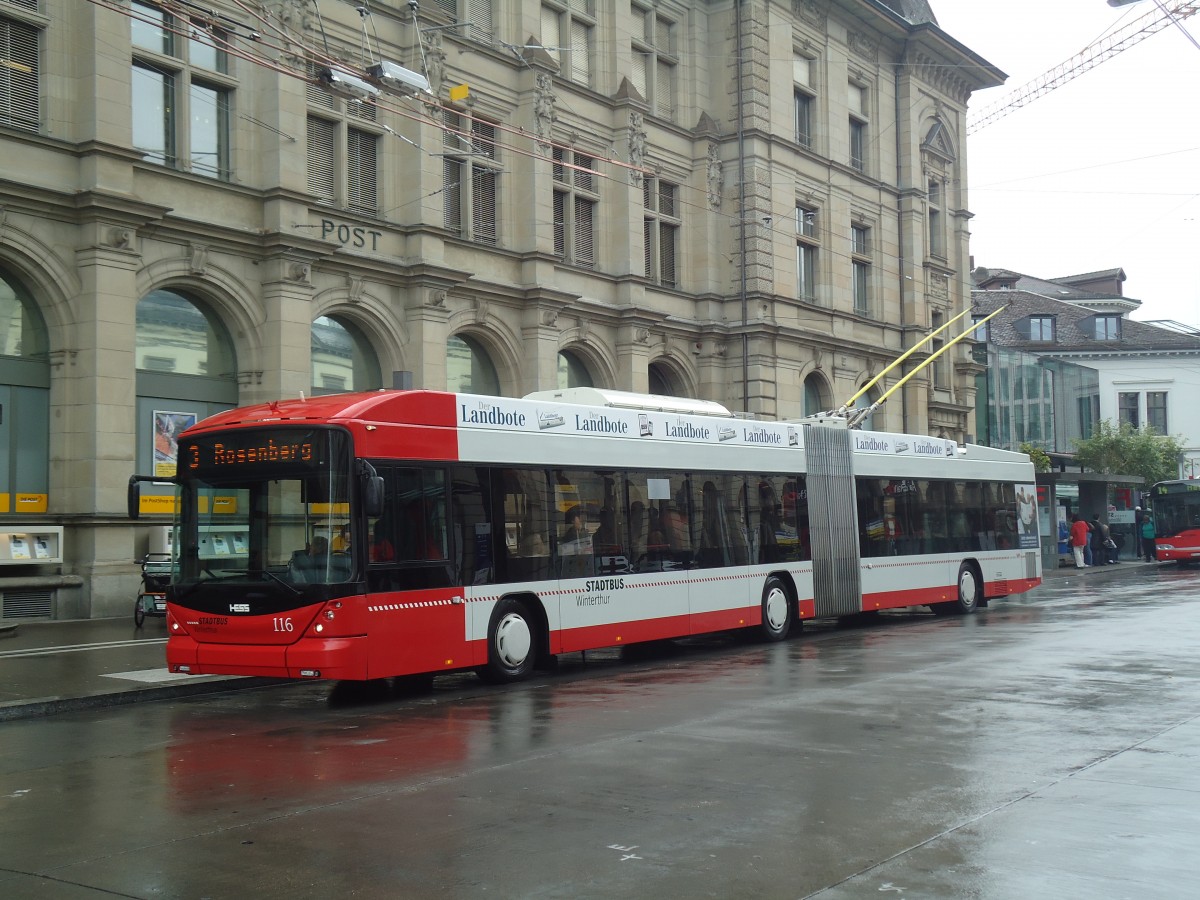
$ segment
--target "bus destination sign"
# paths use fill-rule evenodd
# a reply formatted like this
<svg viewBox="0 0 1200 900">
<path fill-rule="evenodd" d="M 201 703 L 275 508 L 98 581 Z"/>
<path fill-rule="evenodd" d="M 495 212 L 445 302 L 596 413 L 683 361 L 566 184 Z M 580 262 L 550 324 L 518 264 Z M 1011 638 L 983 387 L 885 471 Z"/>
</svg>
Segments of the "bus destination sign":
<svg viewBox="0 0 1200 900">
<path fill-rule="evenodd" d="M 293 432 L 285 430 L 273 430 L 269 433 L 256 430 L 231 431 L 216 435 L 202 435 L 180 443 L 181 468 L 194 475 L 203 475 L 262 469 L 308 470 L 321 467 L 324 461 L 328 438 L 325 433 L 298 429 Z"/>
</svg>

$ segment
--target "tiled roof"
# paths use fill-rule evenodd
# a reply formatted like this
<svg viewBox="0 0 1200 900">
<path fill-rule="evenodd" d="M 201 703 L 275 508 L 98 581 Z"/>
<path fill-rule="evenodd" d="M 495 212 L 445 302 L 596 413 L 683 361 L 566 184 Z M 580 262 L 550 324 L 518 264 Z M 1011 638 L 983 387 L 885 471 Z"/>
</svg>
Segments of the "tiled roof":
<svg viewBox="0 0 1200 900">
<path fill-rule="evenodd" d="M 878 0 L 882 5 L 887 7 L 914 25 L 929 23 L 936 25 L 937 20 L 927 0 Z"/>
<path fill-rule="evenodd" d="M 1200 351 L 1200 336 L 1186 334 L 1125 318 L 1121 319 L 1119 340 L 1095 340 L 1094 331 L 1088 327 L 1098 313 L 1078 305 L 1028 290 L 973 290 L 972 307 L 975 315 L 985 315 L 1004 305 L 1008 308 L 988 324 L 990 340 L 998 346 L 1044 355 L 1071 353 L 1125 354 L 1152 351 Z M 1030 316 L 1054 316 L 1056 341 L 1050 342 L 1028 340 L 1014 328 L 1014 324 Z"/>
</svg>

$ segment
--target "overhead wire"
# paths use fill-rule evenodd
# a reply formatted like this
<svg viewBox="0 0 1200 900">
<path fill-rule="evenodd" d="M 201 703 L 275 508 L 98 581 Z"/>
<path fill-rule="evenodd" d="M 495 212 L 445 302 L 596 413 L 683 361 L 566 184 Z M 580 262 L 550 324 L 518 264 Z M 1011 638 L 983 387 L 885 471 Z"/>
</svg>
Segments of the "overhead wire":
<svg viewBox="0 0 1200 900">
<path fill-rule="evenodd" d="M 616 176 L 597 167 L 580 166 L 570 162 L 565 152 L 562 159 L 553 158 L 554 150 L 580 152 L 579 145 L 538 136 L 519 126 L 510 126 L 437 101 L 420 101 L 425 113 L 400 105 L 401 98 L 392 99 L 391 95 L 380 95 L 364 105 L 373 106 L 397 116 L 456 136 L 465 149 L 449 155 L 472 157 L 475 142 L 489 143 L 505 152 L 550 162 L 564 170 L 577 171 L 600 180 L 613 180 Z M 230 0 L 260 27 L 240 23 L 186 0 L 164 0 L 156 5 L 169 13 L 176 7 L 195 11 L 194 16 L 202 20 L 221 20 L 220 28 L 252 44 L 293 55 L 297 46 L 303 49 L 303 58 L 311 64 L 320 64 L 356 75 L 358 71 L 334 57 L 321 23 L 323 49 L 311 47 L 270 16 L 252 7 L 243 0 Z M 231 41 L 219 39 L 208 28 L 195 33 L 192 13 L 186 13 L 188 26 L 167 27 L 162 20 L 138 15 L 131 7 L 118 5 L 118 0 L 87 0 L 92 4 L 189 39 L 196 40 L 279 74 L 320 86 L 319 80 L 261 54 L 242 50 Z M 726 213 L 712 208 L 703 189 L 692 187 L 681 180 L 676 184 L 676 206 L 727 219 L 731 225 L 741 224 L 746 212 Z M 620 174 L 632 173 L 645 178 L 660 178 L 657 169 L 647 166 L 637 166 L 624 160 L 585 149 L 584 155 L 620 170 Z M 477 122 L 503 133 L 550 147 L 550 154 L 497 140 L 482 138 L 472 130 Z M 773 236 L 795 239 L 798 232 L 773 225 L 764 225 L 760 219 L 745 222 Z M 820 253 L 836 259 L 853 260 L 857 255 L 831 247 L 829 242 L 822 240 L 816 244 Z M 899 274 L 903 266 L 920 262 L 897 259 L 895 268 L 878 264 L 879 258 L 871 252 L 871 264 L 886 276 Z M 363 120 L 433 156 L 443 155 L 427 150 L 385 124 Z M 435 196 L 451 187 L 443 185 L 424 196 L 390 208 L 383 215 Z M 462 128 L 451 127 L 443 120 L 446 112 L 456 114 L 466 125 Z M 889 123 L 885 128 L 872 129 L 873 147 L 894 124 Z M 831 239 L 851 243 L 848 225 L 845 233 L 826 232 Z M 784 221 L 791 221 L 794 210 L 790 207 L 777 217 Z M 694 201 L 688 198 L 691 193 L 703 195 Z"/>
</svg>

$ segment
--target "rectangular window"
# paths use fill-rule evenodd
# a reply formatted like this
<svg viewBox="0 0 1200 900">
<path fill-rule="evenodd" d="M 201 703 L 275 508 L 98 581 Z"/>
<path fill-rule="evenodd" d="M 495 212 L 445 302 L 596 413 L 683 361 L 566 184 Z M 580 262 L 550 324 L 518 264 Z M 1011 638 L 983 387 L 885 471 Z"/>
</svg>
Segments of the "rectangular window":
<svg viewBox="0 0 1200 900">
<path fill-rule="evenodd" d="M 990 322 L 986 322 L 981 325 L 979 324 L 988 317 L 983 314 L 972 315 L 972 323 L 975 327 L 971 339 L 981 342 L 987 342 L 989 338 Z"/>
<path fill-rule="evenodd" d="M 193 35 L 188 42 L 188 59 L 193 67 L 198 67 L 224 74 L 229 72 L 229 58 L 226 49 L 229 43 L 229 34 L 210 25 L 193 21 L 192 26 Z"/>
<path fill-rule="evenodd" d="M 793 59 L 795 139 L 802 146 L 811 147 L 813 136 L 813 113 L 815 102 L 811 78 L 812 60 L 797 53 Z"/>
<path fill-rule="evenodd" d="M 678 287 L 677 255 L 680 225 L 676 211 L 678 186 L 672 183 L 649 177 L 643 180 L 645 261 L 645 276 L 651 280 L 668 287 Z"/>
<path fill-rule="evenodd" d="M 1095 326 L 1095 339 L 1099 341 L 1116 341 L 1120 339 L 1120 321 L 1121 317 L 1118 315 L 1097 315 L 1094 320 Z"/>
<path fill-rule="evenodd" d="M 40 127 L 39 48 L 40 30 L 24 23 L 0 18 L 0 124 L 36 132 Z"/>
<path fill-rule="evenodd" d="M 595 23 L 593 4 L 588 0 L 547 0 L 541 7 L 541 42 L 546 51 L 559 65 L 560 74 L 577 83 L 588 85 L 591 80 L 591 68 L 590 61 Z"/>
<path fill-rule="evenodd" d="M 1054 326 L 1054 317 L 1050 316 L 1031 316 L 1029 320 L 1030 332 L 1030 341 L 1051 342 L 1055 341 Z"/>
<path fill-rule="evenodd" d="M 174 33 L 171 29 L 172 17 L 157 6 L 135 0 L 131 5 L 130 13 L 131 27 L 131 40 L 134 47 L 169 56 L 174 55 Z"/>
<path fill-rule="evenodd" d="M 223 179 L 229 178 L 229 92 L 219 88 L 205 86 L 193 81 L 190 88 L 189 105 L 191 123 L 189 131 L 189 153 L 192 171 Z"/>
<path fill-rule="evenodd" d="M 1160 435 L 1168 435 L 1167 406 L 1167 392 L 1147 392 L 1146 396 L 1147 414 L 1147 425 L 1154 429 Z"/>
<path fill-rule="evenodd" d="M 941 182 L 935 179 L 930 179 L 928 183 L 927 206 L 928 236 L 928 251 L 930 255 L 942 259 L 946 258 L 946 248 L 943 209 L 943 192 Z"/>
<path fill-rule="evenodd" d="M 866 88 L 851 83 L 848 87 L 848 96 L 850 113 L 849 120 L 849 160 L 851 167 L 865 173 L 867 156 L 867 101 L 868 97 Z"/>
<path fill-rule="evenodd" d="M 135 0 L 130 5 L 130 39 L 133 50 L 132 75 L 133 146 L 144 153 L 146 161 L 177 167 L 204 176 L 229 180 L 232 171 L 231 130 L 234 83 L 228 78 L 230 34 L 203 20 L 175 16 L 156 4 Z M 194 70 L 205 70 L 199 77 Z"/>
<path fill-rule="evenodd" d="M 870 279 L 871 265 L 869 255 L 869 229 L 863 226 L 853 225 L 851 229 L 852 239 L 852 289 L 855 313 L 862 315 L 870 315 Z"/>
<path fill-rule="evenodd" d="M 499 167 L 497 157 L 495 124 L 472 119 L 468 130 L 462 115 L 448 109 L 444 114 L 444 144 L 447 149 L 443 164 L 443 194 L 445 227 L 454 234 L 481 244 L 496 245 L 498 240 Z M 469 224 L 469 234 L 463 230 Z"/>
<path fill-rule="evenodd" d="M 1135 429 L 1140 428 L 1139 408 L 1140 404 L 1140 392 L 1120 392 L 1118 396 L 1118 416 L 1119 424 L 1128 424 Z"/>
<path fill-rule="evenodd" d="M 592 170 L 595 164 L 595 158 L 556 146 L 553 150 L 554 206 L 554 229 L 555 253 L 559 258 L 583 267 L 591 268 L 595 265 L 594 224 L 598 200 L 595 194 L 596 178 Z"/>
<path fill-rule="evenodd" d="M 634 21 L 631 47 L 634 63 L 631 76 L 634 86 L 648 103 L 652 115 L 668 119 L 675 119 L 675 82 L 679 61 L 675 48 L 676 36 L 676 23 L 655 10 L 637 3 L 631 3 L 631 13 Z M 640 33 L 637 26 L 641 22 Z"/>
<path fill-rule="evenodd" d="M 933 387 L 938 390 L 949 390 L 946 362 L 946 354 L 942 353 L 930 365 L 932 375 Z M 934 311 L 931 316 L 931 331 L 935 331 L 945 325 L 945 319 L 943 313 L 939 311 Z M 930 342 L 931 355 L 940 352 L 945 345 L 944 337 L 939 335 Z"/>
<path fill-rule="evenodd" d="M 796 209 L 796 229 L 797 239 L 796 262 L 797 294 L 800 300 L 815 301 L 817 253 L 818 253 L 816 211 L 810 208 L 797 204 Z"/>
<path fill-rule="evenodd" d="M 135 63 L 132 70 L 132 82 L 133 144 L 135 149 L 143 153 L 146 160 L 164 165 L 174 165 L 176 158 L 175 129 L 175 78 L 172 74 L 155 70 L 145 65 Z"/>
</svg>

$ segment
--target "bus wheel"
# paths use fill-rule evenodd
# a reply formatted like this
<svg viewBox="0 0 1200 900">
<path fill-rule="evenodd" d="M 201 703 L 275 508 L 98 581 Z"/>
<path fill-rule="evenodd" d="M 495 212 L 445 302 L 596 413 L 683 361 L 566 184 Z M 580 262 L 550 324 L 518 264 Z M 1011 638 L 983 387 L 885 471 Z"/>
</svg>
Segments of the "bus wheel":
<svg viewBox="0 0 1200 900">
<path fill-rule="evenodd" d="M 488 635 L 488 663 L 477 671 L 480 677 L 492 683 L 506 683 L 520 680 L 528 676 L 534 667 L 536 660 L 535 641 L 535 627 L 526 607 L 515 599 L 507 598 L 500 601 L 492 614 Z"/>
<path fill-rule="evenodd" d="M 965 615 L 974 613 L 979 607 L 981 600 L 981 585 L 977 571 L 973 565 L 964 561 L 960 566 L 957 585 L 959 598 L 953 601 L 929 605 L 931 610 L 935 615 L 943 616 L 948 615 Z"/>
<path fill-rule="evenodd" d="M 793 624 L 793 611 L 788 592 L 784 584 L 779 578 L 772 576 L 767 579 L 763 592 L 760 631 L 761 637 L 768 642 L 777 642 L 786 638 Z"/>
</svg>

